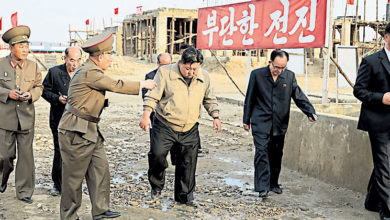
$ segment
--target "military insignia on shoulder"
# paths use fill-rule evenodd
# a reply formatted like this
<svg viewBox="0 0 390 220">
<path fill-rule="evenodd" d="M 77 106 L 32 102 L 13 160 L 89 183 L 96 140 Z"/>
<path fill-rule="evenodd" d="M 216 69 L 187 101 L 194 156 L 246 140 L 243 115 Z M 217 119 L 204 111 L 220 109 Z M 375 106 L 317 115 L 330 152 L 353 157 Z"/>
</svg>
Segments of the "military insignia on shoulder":
<svg viewBox="0 0 390 220">
<path fill-rule="evenodd" d="M 8 73 L 6 72 L 4 72 L 4 76 L 7 77 L 8 75 Z"/>
</svg>

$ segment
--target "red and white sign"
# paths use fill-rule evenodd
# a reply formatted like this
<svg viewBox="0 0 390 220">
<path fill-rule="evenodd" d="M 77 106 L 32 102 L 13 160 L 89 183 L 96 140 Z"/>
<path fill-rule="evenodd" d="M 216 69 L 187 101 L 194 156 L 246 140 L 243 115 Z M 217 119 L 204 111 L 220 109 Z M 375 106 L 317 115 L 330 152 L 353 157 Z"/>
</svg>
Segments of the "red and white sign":
<svg viewBox="0 0 390 220">
<path fill-rule="evenodd" d="M 142 6 L 137 6 L 136 9 L 136 16 L 142 15 Z"/>
<path fill-rule="evenodd" d="M 322 47 L 325 45 L 326 33 L 327 9 L 327 0 L 259 0 L 222 6 L 203 8 L 199 9 L 198 14 L 197 45 L 198 49 L 261 49 L 284 48 L 309 48 Z"/>
</svg>

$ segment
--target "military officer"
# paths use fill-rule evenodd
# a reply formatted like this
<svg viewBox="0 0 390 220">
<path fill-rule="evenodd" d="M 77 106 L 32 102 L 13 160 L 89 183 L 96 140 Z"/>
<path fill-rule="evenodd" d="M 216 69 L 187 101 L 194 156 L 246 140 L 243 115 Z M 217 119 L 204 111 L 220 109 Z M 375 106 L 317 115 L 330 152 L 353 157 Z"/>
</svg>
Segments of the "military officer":
<svg viewBox="0 0 390 220">
<path fill-rule="evenodd" d="M 113 37 L 111 33 L 103 33 L 90 39 L 83 44 L 82 49 L 89 54 L 89 59 L 84 63 L 80 67 L 74 74 L 69 85 L 68 95 L 64 113 L 60 121 L 58 129 L 60 150 L 62 161 L 62 187 L 60 209 L 61 219 L 71 219 L 73 220 L 78 218 L 77 211 L 81 204 L 82 194 L 82 181 L 85 176 L 92 205 L 92 213 L 93 219 L 112 218 L 120 216 L 120 213 L 109 210 L 110 179 L 108 163 L 103 145 L 104 140 L 99 130 L 98 123 L 100 119 L 99 117 L 104 107 L 106 91 L 127 94 L 138 94 L 141 87 L 149 89 L 153 89 L 156 85 L 153 80 L 149 80 L 138 82 L 133 81 L 115 80 L 103 73 L 111 64 L 113 49 Z"/>
<path fill-rule="evenodd" d="M 18 152 L 18 157 L 15 174 L 15 185 L 16 197 L 23 202 L 29 203 L 33 202 L 31 198 L 34 190 L 35 182 L 35 168 L 32 148 L 34 133 L 34 125 L 35 115 L 34 102 L 38 100 L 42 93 L 42 78 L 40 70 L 37 63 L 26 59 L 29 53 L 29 44 L 30 28 L 27 26 L 17 26 L 6 31 L 2 37 L 3 41 L 9 44 L 11 52 L 9 55 L 0 59 L 0 192 L 4 192 L 7 187 L 7 182 L 10 174 L 14 168 L 13 162 L 16 157 L 16 152 Z"/>
</svg>

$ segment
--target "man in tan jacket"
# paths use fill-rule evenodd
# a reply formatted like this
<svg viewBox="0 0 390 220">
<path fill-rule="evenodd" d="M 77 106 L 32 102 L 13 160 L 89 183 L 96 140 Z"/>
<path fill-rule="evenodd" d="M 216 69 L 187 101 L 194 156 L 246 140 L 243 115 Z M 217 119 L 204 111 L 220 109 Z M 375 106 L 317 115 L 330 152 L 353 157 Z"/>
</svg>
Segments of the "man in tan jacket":
<svg viewBox="0 0 390 220">
<path fill-rule="evenodd" d="M 150 152 L 148 153 L 149 161 L 149 166 L 148 175 L 151 186 L 151 191 L 152 199 L 156 198 L 160 195 L 165 183 L 165 170 L 168 166 L 166 157 L 172 146 L 177 146 L 175 180 L 175 188 L 174 199 L 179 203 L 185 204 L 193 206 L 197 204 L 194 201 L 193 192 L 195 188 L 195 175 L 197 159 L 197 151 L 200 144 L 200 140 L 198 128 L 198 124 L 201 114 L 203 104 L 209 115 L 213 117 L 213 125 L 219 133 L 221 126 L 218 107 L 216 99 L 212 94 L 210 84 L 210 79 L 206 71 L 203 71 L 200 67 L 203 61 L 203 57 L 199 50 L 193 48 L 189 48 L 184 51 L 180 61 L 176 63 L 160 67 L 154 79 L 157 84 L 156 89 L 150 91 L 145 95 L 144 104 L 144 112 L 139 126 L 146 131 L 151 124 L 149 117 L 152 111 L 156 111 L 151 136 L 151 141 Z"/>
<path fill-rule="evenodd" d="M 15 174 L 15 189 L 17 198 L 26 203 L 32 203 L 31 197 L 33 193 L 35 184 L 35 169 L 32 145 L 33 145 L 35 113 L 34 102 L 38 100 L 42 93 L 43 88 L 41 83 L 42 79 L 40 69 L 36 63 L 27 59 L 29 51 L 29 44 L 28 39 L 30 35 L 30 28 L 26 26 L 18 26 L 8 30 L 2 37 L 3 41 L 10 45 L 11 54 L 6 57 L 0 59 L 0 192 L 4 192 L 7 187 L 7 182 L 10 174 L 14 168 L 13 162 L 16 157 L 16 148 L 17 146 L 18 158 Z"/>
<path fill-rule="evenodd" d="M 81 206 L 82 188 L 82 180 L 86 177 L 92 208 L 93 219 L 112 218 L 120 216 L 120 213 L 109 210 L 110 179 L 108 163 L 103 145 L 104 140 L 99 130 L 98 124 L 102 111 L 105 106 L 105 91 L 127 94 L 138 94 L 141 87 L 149 89 L 153 89 L 156 85 L 154 81 L 150 80 L 138 82 L 133 81 L 115 80 L 103 73 L 111 64 L 113 48 L 113 37 L 111 33 L 103 33 L 87 41 L 82 45 L 82 49 L 90 55 L 89 59 L 74 73 L 69 86 L 67 103 L 59 125 L 59 142 L 62 160 L 62 188 L 60 208 L 61 219 L 78 219 L 77 210 Z"/>
</svg>

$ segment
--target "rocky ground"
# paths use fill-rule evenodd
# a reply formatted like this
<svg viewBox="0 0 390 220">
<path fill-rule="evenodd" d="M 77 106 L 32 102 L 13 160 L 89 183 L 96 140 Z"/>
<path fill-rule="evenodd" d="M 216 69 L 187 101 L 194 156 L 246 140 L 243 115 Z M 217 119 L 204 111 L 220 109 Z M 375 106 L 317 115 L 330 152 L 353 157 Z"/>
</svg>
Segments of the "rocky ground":
<svg viewBox="0 0 390 220">
<path fill-rule="evenodd" d="M 251 135 L 242 129 L 242 107 L 221 102 L 221 118 L 223 122 L 222 133 L 216 134 L 209 116 L 204 113 L 200 125 L 200 133 L 203 147 L 206 153 L 204 157 L 199 157 L 197 169 L 195 198 L 199 204 L 197 208 L 174 204 L 173 196 L 174 166 L 167 168 L 166 184 L 161 198 L 152 202 L 150 198 L 150 189 L 147 177 L 147 155 L 149 148 L 149 133 L 141 130 L 138 125 L 142 112 L 141 96 L 130 96 L 106 93 L 112 105 L 103 112 L 100 127 L 106 139 L 105 145 L 111 171 L 111 205 L 113 210 L 121 211 L 123 215 L 119 219 L 281 219 L 378 219 L 378 214 L 366 211 L 363 206 L 364 195 L 346 189 L 333 186 L 301 174 L 283 167 L 280 180 L 284 191 L 281 195 L 271 193 L 269 198 L 262 201 L 253 190 L 253 163 L 254 149 Z M 7 191 L 0 195 L 0 219 L 59 219 L 59 197 L 50 197 L 49 192 L 52 186 L 51 173 L 53 151 L 51 132 L 48 125 L 49 104 L 41 98 L 36 104 L 36 132 L 34 146 L 36 173 L 36 189 L 33 196 L 34 204 L 24 204 L 15 198 L 14 172 L 11 176 Z M 156 65 L 133 62 L 124 67 L 120 62 L 114 63 L 114 68 L 107 73 L 139 79 L 143 78 L 145 73 L 153 69 Z M 211 74 L 211 80 L 217 94 L 233 98 L 240 97 L 225 75 L 219 74 Z M 91 219 L 91 208 L 86 184 L 83 184 L 83 203 L 78 213 L 84 219 Z M 309 81 L 311 88 L 321 88 L 321 78 Z M 241 87 L 245 87 L 245 75 L 234 75 Z"/>
<path fill-rule="evenodd" d="M 221 103 L 223 126 L 222 133 L 216 134 L 212 127 L 212 122 L 205 113 L 200 123 L 200 131 L 203 147 L 207 153 L 204 157 L 199 158 L 196 178 L 197 182 L 195 197 L 199 204 L 198 208 L 174 204 L 173 197 L 174 166 L 170 166 L 167 170 L 166 186 L 160 199 L 154 201 L 150 201 L 150 189 L 147 178 L 147 154 L 149 146 L 149 133 L 141 130 L 138 126 L 142 110 L 141 96 L 128 96 L 108 93 L 112 105 L 103 114 L 100 126 L 106 138 L 106 151 L 109 159 L 111 175 L 111 203 L 113 209 L 122 211 L 122 215 L 119 219 L 299 219 L 374 219 L 378 218 L 377 214 L 365 211 L 363 207 L 363 195 L 346 189 L 335 187 L 303 175 L 284 167 L 281 176 L 281 182 L 285 192 L 280 195 L 271 193 L 268 199 L 261 201 L 253 190 L 253 146 L 251 136 L 240 127 L 241 123 L 242 107 Z M 48 125 L 48 104 L 43 100 L 39 100 L 36 105 L 37 118 L 36 133 L 34 148 L 36 168 L 36 190 L 33 197 L 35 203 L 28 205 L 15 199 L 13 174 L 10 179 L 7 192 L 0 195 L 0 219 L 59 219 L 59 197 L 52 197 L 48 194 L 52 184 L 50 175 L 52 157 L 53 153 L 51 135 Z M 79 215 L 85 219 L 91 219 L 88 193 L 85 183 L 83 189 L 83 202 Z"/>
</svg>

